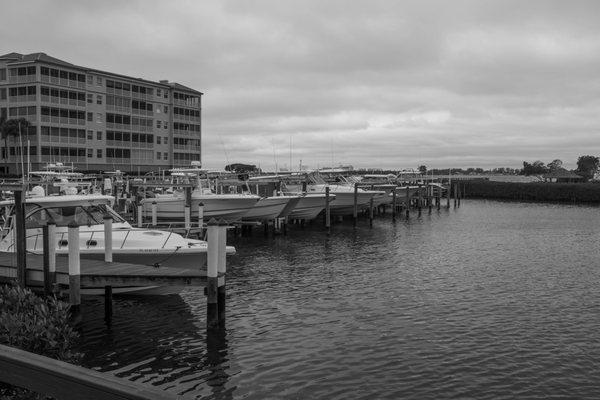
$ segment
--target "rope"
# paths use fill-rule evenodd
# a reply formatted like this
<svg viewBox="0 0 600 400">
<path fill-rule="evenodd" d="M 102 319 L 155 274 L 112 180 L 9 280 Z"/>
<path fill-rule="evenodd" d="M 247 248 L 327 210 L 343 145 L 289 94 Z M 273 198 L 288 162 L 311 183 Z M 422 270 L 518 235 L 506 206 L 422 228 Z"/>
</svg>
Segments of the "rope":
<svg viewBox="0 0 600 400">
<path fill-rule="evenodd" d="M 153 264 L 154 268 L 159 268 L 161 264 L 162 263 L 163 263 L 172 257 L 181 247 L 182 246 L 178 246 L 172 253 L 162 260 L 161 260 L 158 262 L 156 262 Z"/>
</svg>

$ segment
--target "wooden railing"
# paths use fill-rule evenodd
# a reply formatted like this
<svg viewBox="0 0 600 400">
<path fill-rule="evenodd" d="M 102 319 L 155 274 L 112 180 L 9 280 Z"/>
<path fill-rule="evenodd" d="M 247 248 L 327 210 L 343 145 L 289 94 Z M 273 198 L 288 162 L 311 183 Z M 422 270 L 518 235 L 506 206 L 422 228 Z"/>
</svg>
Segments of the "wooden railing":
<svg viewBox="0 0 600 400">
<path fill-rule="evenodd" d="M 116 400 L 130 399 L 137 400 L 148 400 L 152 399 L 163 400 L 181 399 L 182 397 L 152 387 L 121 379 L 109 374 L 84 368 L 0 344 L 0 382 L 6 383 L 31 390 L 38 393 L 51 396 L 59 400 L 63 399 Z"/>
</svg>

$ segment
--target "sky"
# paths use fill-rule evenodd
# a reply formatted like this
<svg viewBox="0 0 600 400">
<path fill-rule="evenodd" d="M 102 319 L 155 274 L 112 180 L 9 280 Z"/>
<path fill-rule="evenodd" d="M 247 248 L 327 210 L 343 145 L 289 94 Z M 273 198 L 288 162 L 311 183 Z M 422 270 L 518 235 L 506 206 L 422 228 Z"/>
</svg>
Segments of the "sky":
<svg viewBox="0 0 600 400">
<path fill-rule="evenodd" d="M 311 168 L 351 165 L 357 168 L 405 169 L 425 165 L 429 168 L 503 167 L 520 168 L 523 162 L 562 160 L 566 168 L 574 168 L 580 155 L 600 155 L 598 135 L 600 124 L 600 1 L 470 0 L 308 0 L 170 1 L 76 0 L 1 1 L 0 54 L 42 52 L 70 63 L 155 81 L 166 79 L 203 91 L 202 161 L 206 168 L 220 168 L 235 162 L 254 164 L 265 170 L 305 167 Z"/>
</svg>

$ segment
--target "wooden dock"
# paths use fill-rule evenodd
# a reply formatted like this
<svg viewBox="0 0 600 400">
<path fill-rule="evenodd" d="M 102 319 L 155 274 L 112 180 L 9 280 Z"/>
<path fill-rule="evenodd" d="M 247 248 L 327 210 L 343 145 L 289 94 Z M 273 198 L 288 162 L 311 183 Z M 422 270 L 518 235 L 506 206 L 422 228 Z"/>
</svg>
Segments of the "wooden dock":
<svg viewBox="0 0 600 400">
<path fill-rule="evenodd" d="M 109 285 L 115 288 L 137 286 L 205 286 L 207 281 L 206 274 L 206 269 L 202 269 L 163 267 L 156 268 L 151 266 L 114 262 L 108 263 L 104 261 L 81 258 L 81 288 L 102 288 Z M 26 282 L 28 286 L 44 286 L 43 255 L 27 254 L 27 261 Z M 7 281 L 17 278 L 16 253 L 0 253 L 0 280 Z M 69 286 L 68 261 L 68 256 L 56 256 L 56 284 Z"/>
</svg>

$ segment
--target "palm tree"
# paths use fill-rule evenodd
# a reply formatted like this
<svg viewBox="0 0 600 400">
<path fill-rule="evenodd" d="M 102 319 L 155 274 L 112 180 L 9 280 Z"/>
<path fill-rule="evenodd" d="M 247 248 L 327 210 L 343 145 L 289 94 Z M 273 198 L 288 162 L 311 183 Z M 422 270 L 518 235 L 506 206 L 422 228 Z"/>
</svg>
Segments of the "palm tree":
<svg viewBox="0 0 600 400">
<path fill-rule="evenodd" d="M 12 119 L 8 119 L 2 118 L 0 121 L 0 138 L 4 139 L 5 157 L 5 170 L 8 171 L 8 137 L 12 137 L 16 139 L 21 136 L 23 132 L 27 133 L 31 125 L 29 121 L 24 118 Z"/>
</svg>

